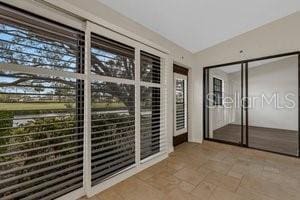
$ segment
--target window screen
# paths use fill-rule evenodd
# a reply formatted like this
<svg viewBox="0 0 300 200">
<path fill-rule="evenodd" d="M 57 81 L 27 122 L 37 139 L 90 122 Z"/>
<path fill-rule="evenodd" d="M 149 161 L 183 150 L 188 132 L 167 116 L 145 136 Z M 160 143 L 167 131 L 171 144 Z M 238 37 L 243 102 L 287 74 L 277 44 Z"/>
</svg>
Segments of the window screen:
<svg viewBox="0 0 300 200">
<path fill-rule="evenodd" d="M 223 97 L 222 89 L 223 85 L 222 84 L 222 80 L 215 78 L 213 78 L 213 105 L 223 105 L 222 100 L 223 102 L 223 98 L 222 95 Z"/>
<path fill-rule="evenodd" d="M 53 199 L 76 189 L 82 187 L 83 145 L 83 81 L 75 78 L 75 73 L 82 73 L 83 68 L 82 59 L 82 34 L 74 30 L 18 12 L 0 5 L 0 141 L 0 199 Z M 43 68 L 46 75 L 40 75 L 29 69 Z M 57 76 L 62 71 L 71 76 Z"/>
<path fill-rule="evenodd" d="M 131 166 L 135 163 L 135 85 L 117 83 L 115 79 L 110 82 L 98 80 L 93 81 L 91 86 L 92 98 L 92 185 L 97 184 Z M 108 40 L 97 35 L 92 35 L 92 73 L 97 67 L 96 74 L 104 76 L 130 79 L 134 77 L 133 68 L 134 70 L 134 49 L 111 40 Z M 99 51 L 103 56 L 98 57 Z M 123 80 L 117 79 L 120 83 Z M 105 57 L 106 62 L 102 62 Z"/>
</svg>

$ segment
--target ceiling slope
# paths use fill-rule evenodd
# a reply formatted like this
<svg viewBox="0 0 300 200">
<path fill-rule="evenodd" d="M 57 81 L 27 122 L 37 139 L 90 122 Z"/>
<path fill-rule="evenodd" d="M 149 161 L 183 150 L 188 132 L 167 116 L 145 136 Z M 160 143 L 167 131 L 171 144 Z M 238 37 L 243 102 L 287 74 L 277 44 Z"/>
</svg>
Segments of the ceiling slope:
<svg viewBox="0 0 300 200">
<path fill-rule="evenodd" d="M 271 22 L 291 14 L 300 10 L 300 0 L 294 0 L 230 0 L 223 1 L 217 0 L 130 0 L 97 0 L 135 21 L 156 32 L 186 49 L 194 53 L 215 45 L 222 42 Z"/>
</svg>

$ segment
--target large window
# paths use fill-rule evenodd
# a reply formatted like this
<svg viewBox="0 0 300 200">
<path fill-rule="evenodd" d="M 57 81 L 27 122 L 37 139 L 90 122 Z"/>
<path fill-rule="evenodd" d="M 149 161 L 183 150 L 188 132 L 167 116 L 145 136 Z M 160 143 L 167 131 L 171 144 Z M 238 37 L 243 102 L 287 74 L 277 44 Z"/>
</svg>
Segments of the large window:
<svg viewBox="0 0 300 200">
<path fill-rule="evenodd" d="M 129 170 L 138 171 L 140 166 L 147 162 L 144 158 L 153 157 L 165 152 L 163 146 L 164 142 L 165 126 L 164 119 L 166 115 L 164 102 L 165 88 L 163 76 L 163 53 L 116 33 L 107 30 L 97 25 L 87 22 L 85 33 L 48 20 L 42 19 L 30 14 L 8 7 L 0 5 L 0 199 L 54 199 L 69 193 L 75 194 L 93 190 L 108 180 Z"/>
<path fill-rule="evenodd" d="M 24 198 L 31 199 L 52 199 L 76 189 L 82 187 L 83 165 L 83 99 L 82 80 L 76 78 L 78 74 L 83 73 L 82 54 L 83 50 L 80 32 L 23 14 L 4 7 L 0 7 L 0 142 L 0 199 L 20 199 Z"/>
</svg>

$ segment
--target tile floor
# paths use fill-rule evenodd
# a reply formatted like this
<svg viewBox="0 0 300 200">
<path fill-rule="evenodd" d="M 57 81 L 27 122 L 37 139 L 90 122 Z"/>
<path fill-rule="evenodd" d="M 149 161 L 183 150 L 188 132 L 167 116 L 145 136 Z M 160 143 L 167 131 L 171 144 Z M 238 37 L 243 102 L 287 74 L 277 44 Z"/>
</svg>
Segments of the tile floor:
<svg viewBox="0 0 300 200">
<path fill-rule="evenodd" d="M 300 200 L 300 159 L 273 154 L 260 151 L 211 142 L 204 142 L 204 144 L 187 143 L 181 145 L 176 148 L 174 153 L 170 154 L 170 157 L 157 164 L 89 199 L 92 200 Z"/>
</svg>

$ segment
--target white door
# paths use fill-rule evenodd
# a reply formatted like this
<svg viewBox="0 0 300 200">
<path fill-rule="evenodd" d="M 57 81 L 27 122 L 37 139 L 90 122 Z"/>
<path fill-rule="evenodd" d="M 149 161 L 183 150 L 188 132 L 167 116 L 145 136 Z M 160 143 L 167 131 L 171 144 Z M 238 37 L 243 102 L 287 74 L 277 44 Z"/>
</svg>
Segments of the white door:
<svg viewBox="0 0 300 200">
<path fill-rule="evenodd" d="M 177 136 L 182 134 L 187 133 L 187 76 L 182 74 L 174 73 L 174 136 Z"/>
</svg>

